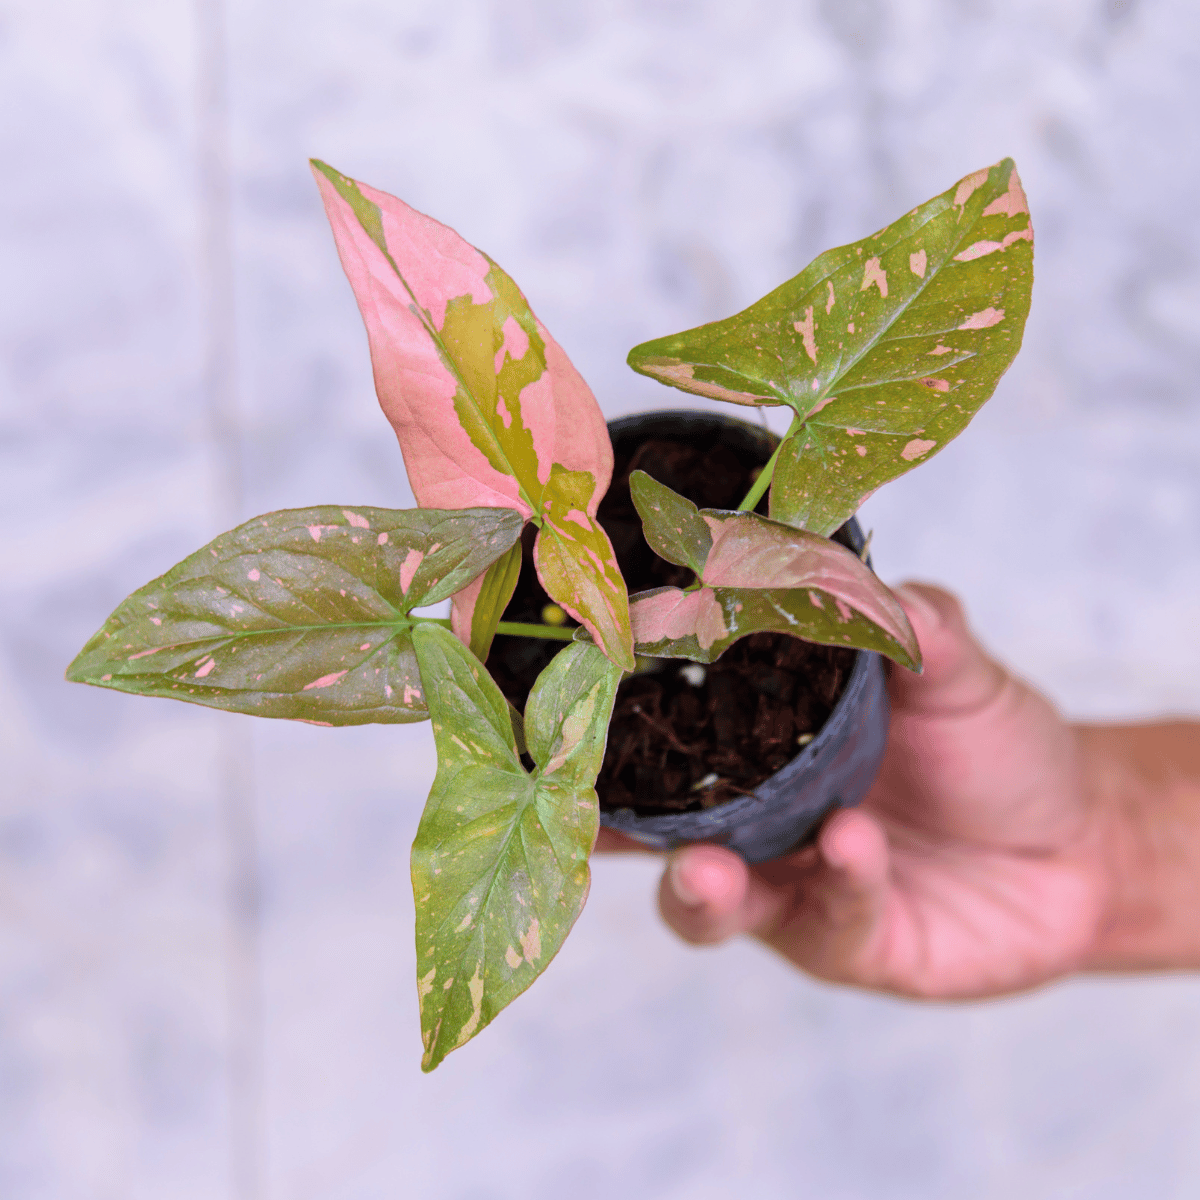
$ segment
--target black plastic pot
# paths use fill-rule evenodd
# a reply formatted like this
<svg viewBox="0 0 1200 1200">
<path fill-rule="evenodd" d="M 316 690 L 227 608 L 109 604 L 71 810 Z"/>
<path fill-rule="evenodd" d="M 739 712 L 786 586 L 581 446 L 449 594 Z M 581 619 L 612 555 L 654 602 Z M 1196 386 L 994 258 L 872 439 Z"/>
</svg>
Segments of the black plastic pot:
<svg viewBox="0 0 1200 1200">
<path fill-rule="evenodd" d="M 881 657 L 873 652 L 858 651 L 852 673 L 830 716 L 811 742 L 788 764 L 746 796 L 701 811 L 642 817 L 629 808 L 601 812 L 601 824 L 662 851 L 697 841 L 726 845 L 751 863 L 779 857 L 812 841 L 823 819 L 835 808 L 854 806 L 865 796 L 878 771 L 886 743 L 890 713 Z M 715 413 L 675 409 L 612 420 L 608 428 L 619 457 L 644 440 L 660 438 L 689 441 L 705 449 L 719 441 L 750 466 L 764 466 L 779 439 L 761 427 Z M 859 553 L 865 541 L 857 521 L 853 518 L 834 536 Z"/>
</svg>

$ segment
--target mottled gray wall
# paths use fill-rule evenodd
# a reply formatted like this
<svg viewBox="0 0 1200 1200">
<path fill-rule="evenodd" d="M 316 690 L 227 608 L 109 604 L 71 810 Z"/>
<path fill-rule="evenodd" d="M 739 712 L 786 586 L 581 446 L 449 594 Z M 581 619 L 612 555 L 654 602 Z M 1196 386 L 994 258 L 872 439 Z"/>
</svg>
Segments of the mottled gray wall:
<svg viewBox="0 0 1200 1200">
<path fill-rule="evenodd" d="M 829 246 L 861 236 L 1002 154 L 1018 159 L 1037 227 L 1037 283 L 1024 351 L 986 411 L 956 444 L 866 505 L 881 573 L 941 580 L 963 592 L 987 641 L 1075 715 L 1200 711 L 1200 294 L 1195 114 L 1200 111 L 1200 17 L 1186 0 L 709 0 L 390 3 L 380 0 L 9 0 L 0 12 L 2 319 L 0 661 L 0 1195 L 9 1200 L 283 1200 L 817 1197 L 828 1200 L 1192 1197 L 1200 1193 L 1200 980 L 1082 981 L 1003 1003 L 930 1009 L 814 985 L 748 943 L 701 953 L 674 943 L 652 914 L 653 864 L 603 861 L 579 927 L 543 982 L 431 1078 L 420 1076 L 406 853 L 434 764 L 426 726 L 323 731 L 61 684 L 63 665 L 122 596 L 234 522 L 266 509 L 329 501 L 402 506 L 409 500 L 398 450 L 373 401 L 364 335 L 304 161 L 313 153 L 447 221 L 508 268 L 594 387 L 607 414 L 691 402 L 626 370 L 630 344 L 740 309 Z"/>
</svg>

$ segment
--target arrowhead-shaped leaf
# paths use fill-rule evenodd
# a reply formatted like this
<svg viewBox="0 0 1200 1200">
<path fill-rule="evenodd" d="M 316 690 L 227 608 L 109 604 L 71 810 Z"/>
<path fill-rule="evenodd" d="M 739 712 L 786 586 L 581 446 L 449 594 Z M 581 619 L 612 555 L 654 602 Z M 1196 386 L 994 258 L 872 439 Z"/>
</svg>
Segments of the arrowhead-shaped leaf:
<svg viewBox="0 0 1200 1200">
<path fill-rule="evenodd" d="M 740 636 L 763 631 L 785 632 L 818 643 L 879 651 L 906 667 L 919 668 L 921 654 L 905 612 L 892 593 L 853 552 L 835 542 L 754 514 L 702 510 L 696 515 L 711 535 L 711 548 L 698 573 L 703 586 L 691 591 L 668 588 L 640 594 L 631 599 L 631 614 L 637 651 L 650 656 L 683 657 L 711 663 Z M 673 509 L 688 501 L 676 496 Z"/>
<path fill-rule="evenodd" d="M 790 405 L 797 415 L 775 466 L 770 503 L 771 517 L 820 534 L 832 533 L 879 486 L 925 460 L 956 436 L 990 395 L 1020 347 L 1032 286 L 1033 235 L 1025 196 L 1011 159 L 969 176 L 868 239 L 824 253 L 796 277 L 732 318 L 637 346 L 628 357 L 634 369 L 684 390 L 745 404 Z"/>
<path fill-rule="evenodd" d="M 520 515 L 507 508 L 396 511 L 362 507 L 322 506 L 264 514 L 221 536 L 123 601 L 68 668 L 67 679 L 147 695 L 168 697 L 244 713 L 338 725 L 418 721 L 427 716 L 411 634 L 410 608 L 442 601 L 482 572 L 520 537 Z"/>
<path fill-rule="evenodd" d="M 631 496 L 641 518 L 646 539 L 656 554 L 670 562 L 689 568 L 700 576 L 713 545 L 712 532 L 693 503 L 641 470 L 631 472 L 629 483 Z"/>
<path fill-rule="evenodd" d="M 422 624 L 414 634 L 437 744 L 438 769 L 412 850 L 412 875 L 417 915 L 417 974 L 424 1046 L 423 1069 L 431 1070 L 452 1050 L 464 1044 L 532 983 L 558 950 L 584 905 L 590 880 L 587 860 L 598 829 L 598 805 L 593 785 L 602 760 L 608 724 L 620 672 L 594 645 L 572 644 L 553 659 L 532 689 L 526 711 L 526 737 L 539 771 L 530 776 L 520 764 L 506 701 L 479 662 L 444 628 Z"/>
<path fill-rule="evenodd" d="M 546 555 L 554 565 L 541 576 L 548 594 L 589 629 L 613 661 L 632 666 L 627 594 L 608 541 L 593 519 L 612 476 L 612 451 L 604 419 L 586 383 L 529 308 L 526 298 L 500 267 L 449 229 L 391 196 L 357 182 L 314 160 L 313 167 L 342 261 L 366 324 L 379 400 L 398 437 L 414 493 L 421 506 L 507 505 L 545 527 L 575 521 L 589 524 L 588 537 L 558 542 Z"/>
</svg>

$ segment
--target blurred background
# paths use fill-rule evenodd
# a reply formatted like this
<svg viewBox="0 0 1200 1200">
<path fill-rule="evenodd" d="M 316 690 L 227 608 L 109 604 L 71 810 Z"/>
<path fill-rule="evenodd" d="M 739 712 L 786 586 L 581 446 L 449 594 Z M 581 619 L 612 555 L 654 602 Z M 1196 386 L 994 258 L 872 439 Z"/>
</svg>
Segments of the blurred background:
<svg viewBox="0 0 1200 1200">
<path fill-rule="evenodd" d="M 1200 246 L 1195 114 L 1200 111 L 1200 14 L 1183 0 L 596 0 L 291 0 L 7 0 L 0 12 L 2 410 L 0 442 L 0 1195 L 7 1200 L 286 1200 L 813 1197 L 829 1200 L 1193 1197 L 1200 1193 L 1200 978 L 1085 979 L 1004 1002 L 929 1008 L 813 984 L 750 942 L 702 952 L 674 942 L 654 914 L 655 861 L 599 861 L 586 913 L 544 979 L 430 1078 L 420 1074 L 407 852 L 435 765 L 428 726 L 323 730 L 63 684 L 64 665 L 124 596 L 220 532 L 261 511 L 324 502 L 408 505 L 400 452 L 374 400 L 365 336 L 305 161 L 313 154 L 449 223 L 508 269 L 593 387 L 606 414 L 702 404 L 627 370 L 631 345 L 740 310 L 830 246 L 859 238 L 1004 154 L 1018 160 L 1037 231 L 1037 284 L 1023 352 L 973 426 L 934 460 L 871 498 L 862 515 L 883 577 L 937 580 L 961 592 L 985 641 L 1075 717 L 1104 718 L 1200 711 Z"/>
</svg>

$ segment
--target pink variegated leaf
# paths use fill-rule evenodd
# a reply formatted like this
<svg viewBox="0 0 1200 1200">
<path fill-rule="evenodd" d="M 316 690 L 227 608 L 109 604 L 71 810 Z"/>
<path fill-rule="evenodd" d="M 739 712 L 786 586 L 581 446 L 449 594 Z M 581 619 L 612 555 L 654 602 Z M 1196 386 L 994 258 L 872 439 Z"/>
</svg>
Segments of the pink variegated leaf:
<svg viewBox="0 0 1200 1200">
<path fill-rule="evenodd" d="M 755 632 L 785 632 L 813 642 L 878 651 L 906 667 L 919 668 L 920 651 L 905 612 L 893 594 L 853 552 L 835 542 L 748 512 L 692 511 L 690 527 L 702 521 L 712 541 L 699 571 L 701 587 L 689 591 L 666 587 L 631 598 L 631 620 L 637 653 L 653 656 L 684 657 L 710 663 L 739 638 Z M 685 500 L 658 484 L 654 504 L 647 504 L 648 516 L 661 525 L 669 512 L 675 524 L 665 528 L 676 535 Z M 704 540 L 692 531 L 687 545 L 699 547 Z"/>
<path fill-rule="evenodd" d="M 612 476 L 612 450 L 604 421 L 590 389 L 530 309 L 525 297 L 502 268 L 451 230 L 387 194 L 357 182 L 314 160 L 313 167 L 342 261 L 366 324 L 379 400 L 399 439 L 414 494 L 422 507 L 505 506 L 542 525 L 558 513 L 557 526 L 577 512 L 590 526 Z M 554 552 L 540 556 L 553 564 L 541 581 L 550 595 L 589 629 L 614 663 L 633 663 L 625 589 L 603 533 L 597 528 L 585 537 L 557 538 Z M 475 597 L 464 597 L 456 606 L 455 627 L 473 627 Z M 621 597 L 609 596 L 615 580 Z"/>
<path fill-rule="evenodd" d="M 920 661 L 896 638 L 856 610 L 818 588 L 774 589 L 704 587 L 691 591 L 669 588 L 633 595 L 629 604 L 637 654 L 652 657 L 686 658 L 703 663 L 712 663 L 739 638 L 758 632 L 783 633 L 821 644 L 876 651 L 911 669 L 919 669 Z"/>
</svg>

